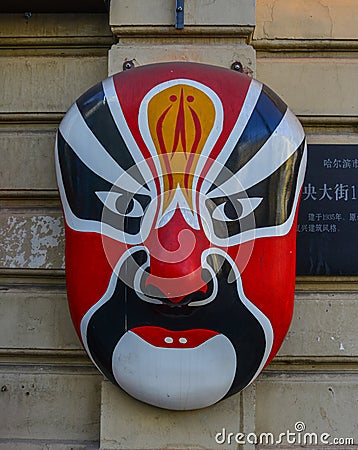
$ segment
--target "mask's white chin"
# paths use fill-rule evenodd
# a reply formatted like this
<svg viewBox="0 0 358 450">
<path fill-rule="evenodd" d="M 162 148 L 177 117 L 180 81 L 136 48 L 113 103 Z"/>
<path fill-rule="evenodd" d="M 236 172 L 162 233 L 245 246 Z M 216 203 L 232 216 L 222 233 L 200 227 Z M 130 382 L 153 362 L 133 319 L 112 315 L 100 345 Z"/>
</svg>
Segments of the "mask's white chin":
<svg viewBox="0 0 358 450">
<path fill-rule="evenodd" d="M 117 382 L 127 393 L 141 401 L 163 408 L 177 410 L 190 410 L 210 406 L 223 398 L 229 390 L 233 382 L 236 370 L 236 355 L 235 350 L 228 338 L 221 334 L 212 337 L 197 347 L 191 348 L 165 348 L 152 345 L 133 332 L 129 331 L 122 336 L 115 348 L 112 359 L 112 368 L 114 376 Z"/>
</svg>

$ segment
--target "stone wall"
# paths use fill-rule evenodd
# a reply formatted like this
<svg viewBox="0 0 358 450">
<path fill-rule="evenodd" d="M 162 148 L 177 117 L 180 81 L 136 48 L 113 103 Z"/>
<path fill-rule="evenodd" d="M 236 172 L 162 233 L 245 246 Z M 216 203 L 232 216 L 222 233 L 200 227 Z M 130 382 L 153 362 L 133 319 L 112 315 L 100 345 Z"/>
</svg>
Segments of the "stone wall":
<svg viewBox="0 0 358 450">
<path fill-rule="evenodd" d="M 64 114 L 77 97 L 94 84 L 107 76 L 108 50 L 113 41 L 106 14 L 33 14 L 28 20 L 21 14 L 1 14 L 0 19 L 0 271 L 0 379 L 0 448 L 5 450 L 16 449 L 72 449 L 98 447 L 99 436 L 100 376 L 85 354 L 73 329 L 69 315 L 65 291 L 63 222 L 55 178 L 53 151 L 56 128 Z"/>
<path fill-rule="evenodd" d="M 355 0 L 256 0 L 256 31 L 252 13 L 255 1 L 245 1 L 247 24 L 236 29 L 227 17 L 218 25 L 209 10 L 205 23 L 193 4 L 188 13 L 187 29 L 180 39 L 172 40 L 172 28 L 166 25 L 173 12 L 156 0 L 160 12 L 153 24 L 138 14 L 136 23 L 126 26 L 125 13 L 132 2 L 112 0 L 111 24 L 120 41 L 110 51 L 108 70 L 108 52 L 113 43 L 108 14 L 33 14 L 29 19 L 20 14 L 0 14 L 0 304 L 0 450 L 43 450 L 96 449 L 131 449 L 194 449 L 255 448 L 254 444 L 220 444 L 214 439 L 217 432 L 272 433 L 276 436 L 303 421 L 307 432 L 328 433 L 334 438 L 352 438 L 358 446 L 357 411 L 357 312 L 358 277 L 298 277 L 294 320 L 285 342 L 278 355 L 253 386 L 216 406 L 202 411 L 183 413 L 169 413 L 141 404 L 121 393 L 103 379 L 86 356 L 73 329 L 67 308 L 64 271 L 64 242 L 62 220 L 54 173 L 53 150 L 55 131 L 64 113 L 80 94 L 121 67 L 123 60 L 135 58 L 139 64 L 171 59 L 196 60 L 229 66 L 234 60 L 243 58 L 245 67 L 280 94 L 302 121 L 310 143 L 358 143 L 357 125 L 358 91 L 358 7 Z M 142 30 L 149 24 L 152 28 L 149 34 Z M 201 7 L 214 2 L 199 1 Z M 358 448 L 344 445 L 335 448 Z"/>
<path fill-rule="evenodd" d="M 358 430 L 355 418 L 358 404 L 357 365 L 358 354 L 356 316 L 358 304 L 358 290 L 357 277 L 297 277 L 295 312 L 293 322 L 285 342 L 278 355 L 256 383 L 256 431 L 280 433 L 288 429 L 294 430 L 294 424 L 299 421 L 305 422 L 307 432 L 328 433 L 333 437 L 352 437 L 358 446 Z M 308 137 L 308 144 L 358 144 L 358 106 L 358 30 L 353 24 L 358 18 L 358 4 L 352 0 L 335 1 L 295 0 L 258 0 L 255 31 L 253 45 L 256 50 L 256 77 L 280 94 L 298 116 L 303 124 Z"/>
</svg>

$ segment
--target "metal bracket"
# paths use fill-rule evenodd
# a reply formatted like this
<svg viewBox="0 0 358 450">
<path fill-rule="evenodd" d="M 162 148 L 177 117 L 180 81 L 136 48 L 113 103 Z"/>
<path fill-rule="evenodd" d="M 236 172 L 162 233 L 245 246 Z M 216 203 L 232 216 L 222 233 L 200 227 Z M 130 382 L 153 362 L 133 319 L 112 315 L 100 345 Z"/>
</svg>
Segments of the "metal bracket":
<svg viewBox="0 0 358 450">
<path fill-rule="evenodd" d="M 184 27 L 184 0 L 176 0 L 175 19 L 175 28 L 178 29 L 183 29 Z"/>
<path fill-rule="evenodd" d="M 231 69 L 239 72 L 243 73 L 244 71 L 243 65 L 238 61 L 236 61 L 231 64 Z"/>
<path fill-rule="evenodd" d="M 128 70 L 129 70 L 135 67 L 134 60 L 130 60 L 126 59 L 123 63 L 123 71 Z"/>
</svg>

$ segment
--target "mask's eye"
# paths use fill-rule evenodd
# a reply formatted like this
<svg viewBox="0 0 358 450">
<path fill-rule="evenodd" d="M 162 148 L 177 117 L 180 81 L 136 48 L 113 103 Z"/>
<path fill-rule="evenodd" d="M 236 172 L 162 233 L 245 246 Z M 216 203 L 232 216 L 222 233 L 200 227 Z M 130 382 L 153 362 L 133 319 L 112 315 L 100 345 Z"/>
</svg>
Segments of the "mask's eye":
<svg viewBox="0 0 358 450">
<path fill-rule="evenodd" d="M 263 199 L 264 198 L 255 197 L 251 198 L 242 198 L 231 201 L 230 199 L 227 200 L 215 207 L 212 214 L 213 219 L 221 221 L 229 222 L 237 220 L 242 219 L 247 216 L 256 209 Z"/>
<path fill-rule="evenodd" d="M 129 196 L 122 193 L 114 192 L 96 192 L 96 194 L 105 206 L 111 211 L 116 214 L 128 217 L 137 218 L 142 217 L 144 213 L 143 209 L 140 203 L 133 196 L 129 197 Z"/>
</svg>

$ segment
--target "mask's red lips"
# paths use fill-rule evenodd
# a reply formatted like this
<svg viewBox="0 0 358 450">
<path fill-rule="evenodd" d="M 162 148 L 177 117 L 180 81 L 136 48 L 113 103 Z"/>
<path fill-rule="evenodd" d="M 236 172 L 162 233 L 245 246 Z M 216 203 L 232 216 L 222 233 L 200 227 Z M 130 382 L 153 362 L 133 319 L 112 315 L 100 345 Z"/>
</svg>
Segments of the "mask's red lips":
<svg viewBox="0 0 358 450">
<path fill-rule="evenodd" d="M 151 326 L 143 326 L 131 329 L 130 331 L 136 334 L 147 342 L 156 347 L 171 348 L 194 348 L 202 344 L 211 338 L 221 333 L 205 329 L 196 329 L 180 331 L 174 331 L 159 327 Z"/>
</svg>

